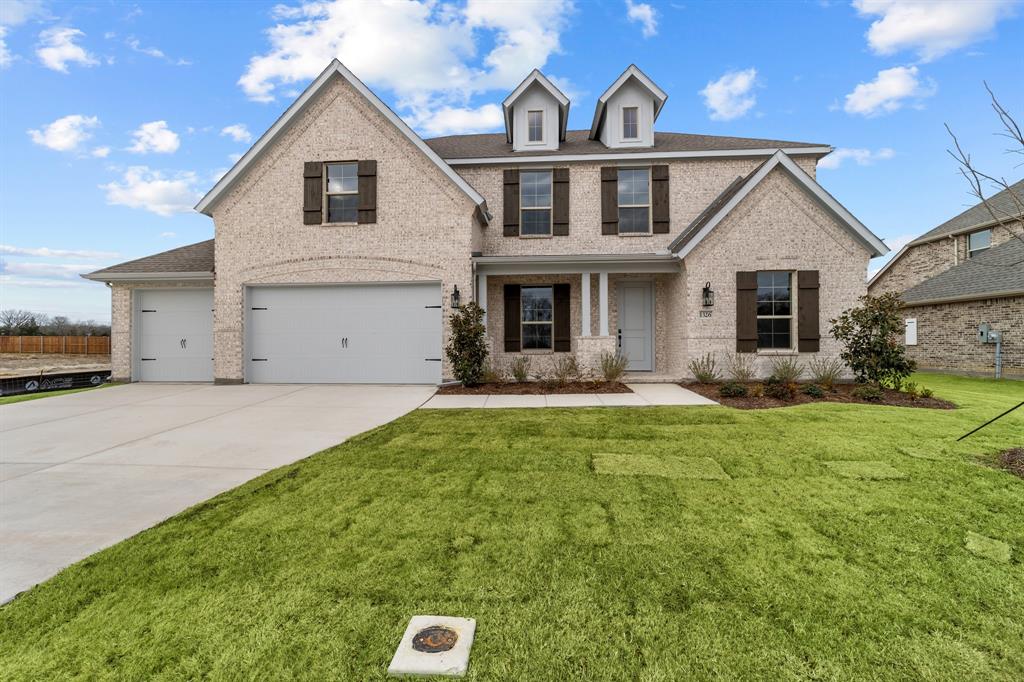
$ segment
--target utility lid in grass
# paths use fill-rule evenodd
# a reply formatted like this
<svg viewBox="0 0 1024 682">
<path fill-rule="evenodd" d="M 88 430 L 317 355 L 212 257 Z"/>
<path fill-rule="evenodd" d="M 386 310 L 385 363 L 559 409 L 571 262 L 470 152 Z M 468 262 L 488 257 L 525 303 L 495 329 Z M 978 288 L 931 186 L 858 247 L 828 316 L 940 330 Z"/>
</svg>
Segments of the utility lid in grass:
<svg viewBox="0 0 1024 682">
<path fill-rule="evenodd" d="M 729 480 L 730 477 L 715 460 L 710 458 L 639 455 L 616 453 L 596 453 L 592 456 L 595 473 L 608 475 L 647 476 L 657 476 L 669 478 L 684 479 Z"/>
<path fill-rule="evenodd" d="M 965 537 L 965 545 L 967 550 L 978 557 L 984 558 L 1001 563 L 1009 563 L 1011 558 L 1011 548 L 1007 543 L 969 531 Z"/>
<path fill-rule="evenodd" d="M 828 461 L 824 463 L 832 472 L 841 477 L 869 480 L 900 479 L 909 478 L 906 474 L 896 469 L 886 462 L 878 461 L 864 461 L 844 460 L 842 461 Z"/>
</svg>

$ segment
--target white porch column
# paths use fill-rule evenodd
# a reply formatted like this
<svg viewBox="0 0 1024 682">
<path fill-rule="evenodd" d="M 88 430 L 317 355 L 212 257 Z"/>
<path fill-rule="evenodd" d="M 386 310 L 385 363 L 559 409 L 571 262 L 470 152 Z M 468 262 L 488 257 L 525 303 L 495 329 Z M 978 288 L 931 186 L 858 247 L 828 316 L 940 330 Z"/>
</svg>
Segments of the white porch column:
<svg viewBox="0 0 1024 682">
<path fill-rule="evenodd" d="M 604 336 L 609 336 L 609 329 L 608 282 L 608 272 L 599 272 L 599 335 Z"/>
<path fill-rule="evenodd" d="M 586 337 L 591 337 L 591 272 L 583 272 L 581 275 L 581 336 Z"/>
<path fill-rule="evenodd" d="M 484 312 L 483 323 L 486 328 L 487 320 L 487 274 L 478 274 L 478 287 L 476 301 L 478 305 L 482 308 Z"/>
</svg>

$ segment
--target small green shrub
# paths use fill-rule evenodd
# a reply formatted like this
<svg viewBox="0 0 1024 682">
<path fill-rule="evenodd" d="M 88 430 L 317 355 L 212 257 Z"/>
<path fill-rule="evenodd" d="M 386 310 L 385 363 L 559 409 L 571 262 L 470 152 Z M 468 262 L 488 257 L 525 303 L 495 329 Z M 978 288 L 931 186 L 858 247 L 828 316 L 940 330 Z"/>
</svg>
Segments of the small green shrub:
<svg viewBox="0 0 1024 682">
<path fill-rule="evenodd" d="M 920 391 L 918 385 L 914 382 L 906 381 L 902 387 L 902 391 L 909 397 L 913 400 L 917 400 L 920 396 Z"/>
<path fill-rule="evenodd" d="M 719 395 L 723 397 L 745 397 L 748 393 L 748 389 L 744 384 L 733 382 L 728 382 L 719 387 Z"/>
<path fill-rule="evenodd" d="M 792 400 L 795 396 L 797 388 L 797 383 L 790 381 L 784 381 L 778 378 L 773 375 L 766 380 L 764 384 L 764 394 L 769 397 L 785 401 Z"/>
<path fill-rule="evenodd" d="M 699 358 L 692 360 L 688 363 L 688 368 L 698 383 L 716 383 L 720 378 L 721 374 L 719 370 L 713 353 L 707 353 Z"/>
<path fill-rule="evenodd" d="M 481 381 L 484 383 L 504 383 L 507 378 L 503 367 L 497 366 L 491 362 L 486 362 L 481 374 Z"/>
<path fill-rule="evenodd" d="M 734 382 L 750 382 L 754 377 L 754 354 L 750 353 L 733 353 L 727 356 L 726 365 L 726 370 L 728 374 Z"/>
<path fill-rule="evenodd" d="M 576 383 L 585 380 L 586 374 L 579 364 L 575 355 L 571 354 L 559 356 L 553 361 L 551 371 L 551 381 L 556 385 L 562 387 L 572 383 Z"/>
<path fill-rule="evenodd" d="M 525 355 L 516 355 L 508 363 L 508 371 L 515 381 L 519 383 L 528 381 L 531 362 L 530 357 Z"/>
<path fill-rule="evenodd" d="M 770 367 L 771 370 L 770 377 L 778 382 L 787 384 L 796 383 L 804 373 L 804 369 L 796 358 L 788 357 L 776 357 L 771 360 Z"/>
<path fill-rule="evenodd" d="M 826 391 L 818 385 L 811 383 L 813 384 L 808 384 L 801 390 L 804 394 L 814 398 L 822 398 L 826 395 Z"/>
<path fill-rule="evenodd" d="M 929 388 L 922 388 L 919 395 L 923 398 L 933 398 L 934 394 L 933 390 Z"/>
<path fill-rule="evenodd" d="M 605 351 L 600 355 L 600 367 L 601 375 L 606 382 L 619 382 L 625 373 L 628 365 L 628 359 L 622 354 Z"/>
<path fill-rule="evenodd" d="M 809 377 L 813 383 L 818 385 L 827 391 L 832 391 L 842 375 L 844 365 L 840 359 L 836 358 L 812 358 L 808 363 Z"/>
<path fill-rule="evenodd" d="M 905 325 L 901 312 L 902 302 L 898 293 L 889 292 L 877 297 L 866 295 L 859 298 L 860 306 L 845 311 L 836 319 L 832 320 L 831 335 L 843 345 L 842 359 L 853 371 L 858 383 L 887 384 L 895 388 L 915 370 L 917 364 L 906 356 L 906 349 L 902 341 Z"/>
<path fill-rule="evenodd" d="M 473 301 L 454 311 L 450 317 L 451 337 L 445 350 L 452 367 L 454 377 L 468 387 L 480 383 L 488 353 L 486 341 L 486 331 L 483 323 L 484 313 L 483 309 Z"/>
<path fill-rule="evenodd" d="M 763 397 L 764 393 L 764 385 L 760 383 L 756 383 L 749 386 L 748 393 L 750 397 L 757 398 Z"/>
<path fill-rule="evenodd" d="M 855 398 L 871 402 L 878 402 L 882 400 L 883 396 L 882 390 L 875 385 L 871 384 L 865 384 L 855 388 L 851 393 Z"/>
</svg>

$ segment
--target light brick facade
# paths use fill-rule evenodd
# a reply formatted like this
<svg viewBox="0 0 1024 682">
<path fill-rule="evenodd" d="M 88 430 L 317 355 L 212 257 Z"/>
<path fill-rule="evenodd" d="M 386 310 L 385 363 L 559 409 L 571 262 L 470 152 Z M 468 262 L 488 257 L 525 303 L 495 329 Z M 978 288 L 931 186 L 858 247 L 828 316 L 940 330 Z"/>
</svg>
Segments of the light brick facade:
<svg viewBox="0 0 1024 682">
<path fill-rule="evenodd" d="M 909 307 L 903 310 L 904 317 L 917 319 L 917 345 L 907 346 L 908 355 L 923 369 L 948 369 L 970 372 L 980 372 L 990 375 L 994 372 L 995 344 L 982 344 L 977 339 L 978 325 L 986 322 L 1003 333 L 1002 360 L 1004 375 L 1024 377 L 1024 296 L 1004 298 Z"/>
</svg>

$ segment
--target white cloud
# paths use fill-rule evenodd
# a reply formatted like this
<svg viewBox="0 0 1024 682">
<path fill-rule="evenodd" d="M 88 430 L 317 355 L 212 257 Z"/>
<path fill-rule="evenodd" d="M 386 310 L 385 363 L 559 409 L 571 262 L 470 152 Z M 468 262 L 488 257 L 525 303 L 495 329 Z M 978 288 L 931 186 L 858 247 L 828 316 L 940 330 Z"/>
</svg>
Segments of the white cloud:
<svg viewBox="0 0 1024 682">
<path fill-rule="evenodd" d="M 252 57 L 238 84 L 251 100 L 272 102 L 279 92 L 317 76 L 331 59 L 337 58 L 374 89 L 391 91 L 397 96 L 397 108 L 416 125 L 427 125 L 437 111 L 450 120 L 450 110 L 466 109 L 472 96 L 495 89 L 510 90 L 534 67 L 543 67 L 550 56 L 560 50 L 560 35 L 573 8 L 570 0 L 537 0 L 509 3 L 469 0 L 464 7 L 428 1 L 363 3 L 356 0 L 335 0 L 328 2 L 306 2 L 293 6 L 277 5 L 272 14 L 278 23 L 267 31 L 270 47 L 266 53 Z M 490 47 L 485 54 L 477 54 L 477 39 Z M 433 129 L 445 127 L 438 122 Z"/>
<path fill-rule="evenodd" d="M 56 151 L 77 151 L 81 144 L 93 136 L 88 130 L 100 126 L 99 117 L 89 117 L 76 114 L 63 117 L 45 126 L 41 130 L 35 129 L 27 131 L 30 137 L 34 143 Z"/>
<path fill-rule="evenodd" d="M 891 159 L 895 154 L 894 150 L 886 146 L 875 151 L 863 148 L 837 148 L 830 154 L 821 159 L 818 163 L 818 168 L 831 170 L 839 168 L 845 160 L 849 159 L 861 166 L 868 166 L 878 161 Z"/>
<path fill-rule="evenodd" d="M 28 278 L 4 274 L 0 274 L 0 283 L 5 287 L 12 287 L 10 286 L 37 288 L 74 288 L 78 287 L 91 286 L 91 284 L 78 277 L 71 279 L 56 279 Z"/>
<path fill-rule="evenodd" d="M 0 68 L 7 68 L 13 63 L 14 58 L 7 46 L 6 41 L 7 27 L 0 25 Z"/>
<path fill-rule="evenodd" d="M 94 264 L 63 264 L 32 262 L 8 262 L 0 260 L 3 274 L 32 278 L 57 279 L 77 279 L 80 274 L 94 271 L 102 267 Z"/>
<path fill-rule="evenodd" d="M 139 128 L 132 132 L 135 142 L 128 150 L 135 153 L 146 153 L 150 152 L 161 153 L 173 153 L 180 147 L 180 138 L 176 133 L 169 129 L 166 121 L 161 120 L 142 124 Z"/>
<path fill-rule="evenodd" d="M 93 149 L 90 153 L 92 157 L 99 158 L 105 158 L 110 154 L 111 148 L 107 146 L 101 146 Z"/>
<path fill-rule="evenodd" d="M 876 54 L 891 55 L 903 50 L 914 50 L 923 61 L 929 61 L 989 36 L 999 20 L 1011 15 L 1018 0 L 989 0 L 969 2 L 962 0 L 854 0 L 853 5 L 862 17 L 881 17 L 872 22 L 867 34 L 869 46 Z"/>
<path fill-rule="evenodd" d="M 233 164 L 238 162 L 242 158 L 243 154 L 239 153 L 232 153 L 228 155 L 229 161 Z"/>
<path fill-rule="evenodd" d="M 17 247 L 5 244 L 0 244 L 0 254 L 21 256 L 96 259 L 115 258 L 119 256 L 118 252 L 66 249 L 53 249 L 46 247 Z"/>
<path fill-rule="evenodd" d="M 486 104 L 477 108 L 443 107 L 426 113 L 426 118 L 421 121 L 414 121 L 415 125 L 425 134 L 434 136 L 458 133 L 471 133 L 484 132 L 496 129 L 503 125 L 503 115 L 501 107 L 495 104 Z"/>
<path fill-rule="evenodd" d="M 230 136 L 234 141 L 239 142 L 248 143 L 252 141 L 252 136 L 250 132 L 244 124 L 235 124 L 224 127 L 220 132 L 221 136 Z"/>
<path fill-rule="evenodd" d="M 646 3 L 635 3 L 631 0 L 626 0 L 627 13 L 627 17 L 630 22 L 639 23 L 642 27 L 642 35 L 646 38 L 651 37 L 657 34 L 657 13 L 651 5 Z"/>
<path fill-rule="evenodd" d="M 154 47 L 143 47 L 137 38 L 131 37 L 125 41 L 129 48 L 136 52 L 149 56 L 162 59 L 166 58 L 165 53 L 159 49 Z"/>
<path fill-rule="evenodd" d="M 47 13 L 43 5 L 41 0 L 4 0 L 0 5 L 0 25 L 7 26 L 18 26 L 32 19 L 45 17 Z"/>
<path fill-rule="evenodd" d="M 868 272 L 868 279 L 872 277 L 887 263 L 893 259 L 899 250 L 915 239 L 918 235 L 908 234 L 895 237 L 882 239 L 889 248 L 891 252 L 879 258 L 872 259 Z"/>
<path fill-rule="evenodd" d="M 75 40 L 86 35 L 82 31 L 69 27 L 55 27 L 42 31 L 39 35 L 40 45 L 36 51 L 37 56 L 46 67 L 59 72 L 68 73 L 67 63 L 76 63 L 82 66 L 95 66 L 100 62 L 82 47 L 76 44 Z"/>
<path fill-rule="evenodd" d="M 160 232 L 160 237 L 165 238 L 172 238 L 177 236 L 177 233 L 171 231 Z"/>
<path fill-rule="evenodd" d="M 757 72 L 755 68 L 750 68 L 745 70 L 728 72 L 716 81 L 710 81 L 700 93 L 704 99 L 712 120 L 732 120 L 742 116 L 755 106 L 757 97 L 751 92 L 757 83 Z"/>
<path fill-rule="evenodd" d="M 192 208 L 202 195 L 195 187 L 198 179 L 194 172 L 181 172 L 167 178 L 163 173 L 144 166 L 135 166 L 127 169 L 121 182 L 112 182 L 99 187 L 105 191 L 108 204 L 125 206 L 144 209 L 162 216 L 168 217 L 175 214 L 192 212 Z"/>
<path fill-rule="evenodd" d="M 858 84 L 850 94 L 846 95 L 844 108 L 847 113 L 869 116 L 892 112 L 901 109 L 907 99 L 918 100 L 934 95 L 936 91 L 935 83 L 929 79 L 920 80 L 918 76 L 918 66 L 902 66 L 879 71 L 875 79 L 870 82 Z"/>
</svg>

